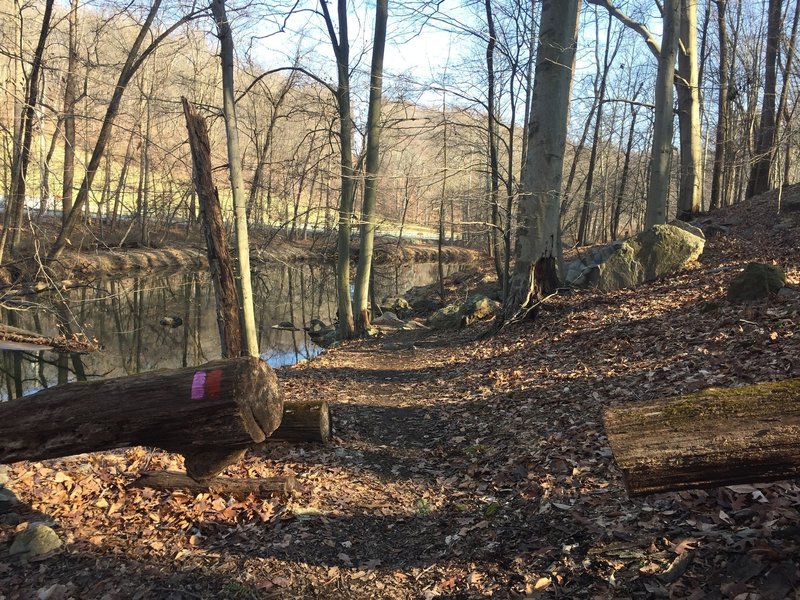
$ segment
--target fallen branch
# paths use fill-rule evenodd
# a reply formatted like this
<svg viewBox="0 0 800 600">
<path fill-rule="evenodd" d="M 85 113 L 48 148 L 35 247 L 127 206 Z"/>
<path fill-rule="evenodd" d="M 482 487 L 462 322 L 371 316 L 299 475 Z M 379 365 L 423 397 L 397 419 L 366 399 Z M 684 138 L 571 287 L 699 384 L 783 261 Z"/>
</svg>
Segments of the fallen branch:
<svg viewBox="0 0 800 600">
<path fill-rule="evenodd" d="M 283 495 L 289 494 L 298 489 L 299 485 L 293 476 L 246 479 L 235 479 L 227 477 L 214 477 L 199 483 L 185 474 L 177 471 L 163 471 L 161 472 L 142 472 L 139 478 L 132 483 L 131 487 L 146 487 L 163 490 L 184 489 L 196 493 L 212 490 L 228 495 L 241 498 L 253 494 L 254 496 Z"/>
</svg>

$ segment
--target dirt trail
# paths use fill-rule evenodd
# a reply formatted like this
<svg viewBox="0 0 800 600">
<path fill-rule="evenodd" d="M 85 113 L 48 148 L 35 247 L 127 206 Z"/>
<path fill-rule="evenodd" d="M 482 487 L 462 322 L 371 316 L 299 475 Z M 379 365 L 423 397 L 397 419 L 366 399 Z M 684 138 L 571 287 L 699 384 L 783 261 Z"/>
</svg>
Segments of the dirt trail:
<svg viewBox="0 0 800 600">
<path fill-rule="evenodd" d="M 312 361 L 279 372 L 289 398 L 330 400 L 337 434 L 328 447 L 271 445 L 255 450 L 228 473 L 239 478 L 294 473 L 304 490 L 294 498 L 231 500 L 212 493 L 195 496 L 127 488 L 140 469 L 179 468 L 179 457 L 140 448 L 39 464 L 19 463 L 10 471 L 8 485 L 34 512 L 19 511 L 23 520 L 44 519 L 53 523 L 66 545 L 63 551 L 39 563 L 21 565 L 0 547 L 0 590 L 9 599 L 34 597 L 39 589 L 62 584 L 75 598 L 524 598 L 747 598 L 795 598 L 800 580 L 800 488 L 795 481 L 628 498 L 612 459 L 599 416 L 605 406 L 675 395 L 708 386 L 728 386 L 800 376 L 800 227 L 776 228 L 769 197 L 722 215 L 727 231 L 711 239 L 699 263 L 681 274 L 631 290 L 605 294 L 582 292 L 553 299 L 535 322 L 512 327 L 495 337 L 481 338 L 485 325 L 420 339 L 406 337 L 349 343 Z M 749 305 L 733 305 L 724 298 L 727 283 L 748 260 L 775 261 L 784 267 L 792 286 L 788 294 Z M 0 539 L 11 540 L 16 526 L 0 518 Z M 779 220 L 800 219 L 800 211 Z"/>
</svg>

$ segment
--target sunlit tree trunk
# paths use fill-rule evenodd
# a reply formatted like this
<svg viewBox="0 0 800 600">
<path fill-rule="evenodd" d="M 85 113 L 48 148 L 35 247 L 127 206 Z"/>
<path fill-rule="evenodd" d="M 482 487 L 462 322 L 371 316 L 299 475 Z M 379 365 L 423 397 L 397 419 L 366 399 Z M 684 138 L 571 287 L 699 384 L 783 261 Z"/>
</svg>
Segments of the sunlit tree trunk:
<svg viewBox="0 0 800 600">
<path fill-rule="evenodd" d="M 690 220 L 702 210 L 702 138 L 700 118 L 700 103 L 699 70 L 697 51 L 697 0 L 681 0 L 680 48 L 678 55 L 678 72 L 676 78 L 676 87 L 678 98 L 678 115 L 679 119 L 681 172 L 677 214 L 679 219 Z"/>
<path fill-rule="evenodd" d="M 370 81 L 369 107 L 367 121 L 367 138 L 364 191 L 359 255 L 356 276 L 356 283 L 354 296 L 356 320 L 356 329 L 359 334 L 365 334 L 370 325 L 370 316 L 368 307 L 375 232 L 375 210 L 377 194 L 377 180 L 380 164 L 380 143 L 383 65 L 388 15 L 388 0 L 377 0 Z"/>
<path fill-rule="evenodd" d="M 222 65 L 223 93 L 223 115 L 225 121 L 229 175 L 233 200 L 238 273 L 237 277 L 245 354 L 255 357 L 259 356 L 257 333 L 255 321 L 250 265 L 250 255 L 246 205 L 235 103 L 234 80 L 234 48 L 232 34 L 225 8 L 225 0 L 212 0 L 211 9 L 216 23 L 220 45 L 220 57 Z"/>
<path fill-rule="evenodd" d="M 541 11 L 539 45 L 534 79 L 528 151 L 522 177 L 515 268 L 504 310 L 504 322 L 529 316 L 544 295 L 551 293 L 558 287 L 562 249 L 560 231 L 560 208 L 562 176 L 572 78 L 575 58 L 580 0 L 544 0 Z"/>
</svg>

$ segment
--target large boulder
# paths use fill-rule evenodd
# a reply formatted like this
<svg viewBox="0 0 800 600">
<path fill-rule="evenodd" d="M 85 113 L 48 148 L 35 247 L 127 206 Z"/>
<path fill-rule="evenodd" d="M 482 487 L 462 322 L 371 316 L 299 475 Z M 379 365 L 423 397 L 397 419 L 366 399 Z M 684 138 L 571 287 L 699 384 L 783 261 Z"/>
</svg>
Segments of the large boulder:
<svg viewBox="0 0 800 600">
<path fill-rule="evenodd" d="M 735 302 L 758 300 L 778 293 L 786 285 L 786 276 L 782 269 L 774 265 L 753 262 L 747 265 L 744 270 L 735 277 L 729 286 L 727 294 L 728 299 Z"/>
<path fill-rule="evenodd" d="M 679 225 L 673 224 L 657 225 L 629 239 L 617 241 L 608 246 L 590 249 L 579 258 L 566 264 L 565 279 L 567 284 L 576 287 L 597 289 L 603 291 L 610 291 L 634 286 L 679 271 L 702 254 L 705 242 L 699 229 L 684 223 Z"/>
</svg>

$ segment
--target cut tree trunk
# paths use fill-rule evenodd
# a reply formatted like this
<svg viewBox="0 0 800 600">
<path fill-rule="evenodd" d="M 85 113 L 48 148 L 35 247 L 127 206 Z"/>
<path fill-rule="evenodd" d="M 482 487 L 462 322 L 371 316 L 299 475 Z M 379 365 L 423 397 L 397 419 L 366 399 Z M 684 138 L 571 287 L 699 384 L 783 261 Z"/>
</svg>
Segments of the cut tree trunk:
<svg viewBox="0 0 800 600">
<path fill-rule="evenodd" d="M 24 460 L 40 460 L 108 449 L 141 445 L 157 447 L 184 455 L 188 475 L 199 481 L 218 475 L 226 466 L 239 459 L 250 444 L 264 441 L 280 425 L 283 409 L 282 394 L 275 374 L 267 364 L 255 357 L 212 361 L 200 367 L 145 373 L 132 376 L 64 385 L 43 390 L 33 395 L 0 404 L 0 464 Z"/>
<path fill-rule="evenodd" d="M 658 492 L 787 479 L 800 476 L 800 378 L 779 382 L 758 384 L 739 388 L 720 389 L 712 388 L 678 398 L 609 409 L 604 414 L 605 427 L 617 464 L 622 471 L 626 487 L 632 496 Z"/>
<path fill-rule="evenodd" d="M 193 164 L 193 181 L 199 200 L 202 225 L 206 241 L 208 259 L 216 296 L 217 318 L 223 357 L 234 357 L 242 355 L 245 349 L 243 332 L 241 326 L 238 297 L 233 267 L 233 262 L 228 245 L 218 193 L 213 181 L 210 145 L 206 123 L 202 116 L 197 113 L 186 98 L 181 98 L 188 131 Z"/>
<path fill-rule="evenodd" d="M 139 478 L 132 483 L 132 487 L 146 487 L 165 490 L 184 489 L 196 493 L 206 492 L 210 489 L 224 494 L 240 498 L 244 498 L 251 494 L 258 496 L 274 495 L 279 494 L 284 495 L 289 494 L 300 487 L 293 476 L 246 479 L 234 479 L 226 477 L 213 477 L 200 483 L 180 472 L 174 471 L 165 471 L 163 472 L 142 472 Z"/>
<path fill-rule="evenodd" d="M 288 402 L 284 403 L 283 417 L 280 425 L 266 441 L 271 442 L 307 442 L 326 443 L 330 441 L 331 435 L 331 423 L 328 403 L 324 401 L 310 401 L 306 402 Z"/>
</svg>

